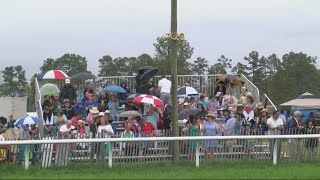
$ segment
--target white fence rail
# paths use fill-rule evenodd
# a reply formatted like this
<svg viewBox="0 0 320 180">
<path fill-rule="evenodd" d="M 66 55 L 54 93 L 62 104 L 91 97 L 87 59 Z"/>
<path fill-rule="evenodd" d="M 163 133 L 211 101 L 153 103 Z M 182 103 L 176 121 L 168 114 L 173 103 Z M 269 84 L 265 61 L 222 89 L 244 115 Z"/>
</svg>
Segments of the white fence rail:
<svg viewBox="0 0 320 180">
<path fill-rule="evenodd" d="M 88 139 L 75 139 L 33 140 L 7 141 L 0 141 L 0 149 L 9 145 L 11 148 L 15 146 L 25 146 L 25 149 L 30 148 L 35 146 L 46 147 L 46 149 L 41 148 L 40 153 L 47 152 L 53 152 L 41 157 L 47 159 L 45 164 L 42 160 L 43 167 L 48 167 L 52 164 L 59 165 L 67 165 L 67 162 L 76 161 L 93 160 L 96 162 L 107 162 L 110 168 L 114 163 L 130 163 L 147 162 L 168 161 L 172 159 L 171 148 L 170 143 L 174 141 L 179 141 L 180 147 L 180 158 L 186 160 L 194 160 L 197 168 L 200 164 L 200 161 L 212 159 L 231 159 L 252 158 L 256 160 L 272 160 L 275 165 L 280 159 L 289 158 L 293 159 L 301 153 L 309 153 L 310 147 L 306 143 L 314 140 L 312 147 L 315 152 L 314 161 L 318 159 L 318 142 L 320 134 L 305 134 L 303 135 L 274 135 L 230 136 L 195 136 L 173 137 L 152 137 L 130 138 L 110 138 Z M 212 152 L 208 152 L 204 144 L 207 141 L 216 141 L 220 144 Z M 130 144 L 152 144 L 147 148 L 148 152 L 140 152 L 139 149 L 135 149 L 136 146 L 130 146 Z M 28 169 L 29 165 L 29 158 L 25 158 L 25 168 Z M 58 148 L 63 144 L 69 145 L 62 150 Z M 230 150 L 229 142 L 235 142 Z M 74 148 L 76 145 L 84 147 L 83 149 Z M 122 147 L 124 142 L 127 148 L 118 148 Z M 293 147 L 294 151 L 287 152 Z M 304 146 L 307 150 L 302 150 Z M 53 148 L 48 150 L 48 147 Z M 79 155 L 85 153 L 85 155 Z M 78 154 L 77 156 L 73 154 Z"/>
</svg>

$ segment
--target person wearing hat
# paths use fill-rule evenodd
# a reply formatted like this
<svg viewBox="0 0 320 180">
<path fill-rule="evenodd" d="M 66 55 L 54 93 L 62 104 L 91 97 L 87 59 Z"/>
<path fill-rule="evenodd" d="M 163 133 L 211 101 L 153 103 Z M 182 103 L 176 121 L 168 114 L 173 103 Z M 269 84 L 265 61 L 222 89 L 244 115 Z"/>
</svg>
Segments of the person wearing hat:
<svg viewBox="0 0 320 180">
<path fill-rule="evenodd" d="M 219 134 L 219 127 L 217 123 L 213 121 L 217 118 L 216 117 L 213 113 L 208 113 L 207 117 L 207 121 L 204 126 L 203 133 L 204 136 L 215 136 Z M 218 141 L 216 140 L 206 140 L 203 142 L 203 146 L 205 150 L 205 159 L 210 159 L 212 156 L 216 147 L 218 147 Z"/>
<path fill-rule="evenodd" d="M 91 131 L 93 137 L 94 139 L 96 134 L 97 128 L 97 127 L 99 120 L 99 111 L 97 107 L 94 107 L 89 110 L 89 113 L 86 118 L 86 122 L 87 122 L 90 128 L 90 133 Z"/>
<path fill-rule="evenodd" d="M 88 93 L 87 91 L 86 97 L 87 99 L 84 103 L 84 107 L 87 112 L 89 112 L 90 109 L 94 107 L 98 107 L 98 102 L 95 98 L 95 97 L 94 93 Z"/>
<path fill-rule="evenodd" d="M 60 97 L 62 102 L 64 99 L 68 99 L 70 102 L 70 103 L 74 104 L 76 102 L 77 96 L 76 91 L 72 85 L 71 87 L 70 80 L 71 79 L 67 79 L 65 80 L 65 84 L 62 88 L 60 92 Z"/>
<path fill-rule="evenodd" d="M 265 134 L 268 130 L 267 121 L 267 119 L 271 118 L 269 116 L 269 110 L 267 108 L 263 108 L 258 114 L 257 118 L 256 127 L 256 128 L 260 130 L 260 132 L 258 132 L 258 134 L 265 135 Z"/>
</svg>

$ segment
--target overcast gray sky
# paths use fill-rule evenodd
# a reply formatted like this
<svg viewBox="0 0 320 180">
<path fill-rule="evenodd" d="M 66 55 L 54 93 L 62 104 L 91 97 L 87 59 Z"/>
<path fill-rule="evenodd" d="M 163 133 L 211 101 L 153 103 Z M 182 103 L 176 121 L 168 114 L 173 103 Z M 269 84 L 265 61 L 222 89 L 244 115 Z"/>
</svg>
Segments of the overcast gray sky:
<svg viewBox="0 0 320 180">
<path fill-rule="evenodd" d="M 98 59 L 105 55 L 109 55 L 113 57 L 126 56 L 137 56 L 143 53 L 154 54 L 153 44 L 157 37 L 169 32 L 170 26 L 170 0 L 0 0 L 0 66 L 2 70 L 4 66 L 15 65 L 21 65 L 27 70 L 28 80 L 31 74 L 37 73 L 45 58 L 58 58 L 65 53 L 77 53 L 87 58 L 89 70 L 97 74 L 98 70 Z M 320 1 L 316 0 L 178 0 L 178 31 L 183 32 L 194 48 L 194 59 L 199 56 L 206 57 L 211 65 L 222 54 L 239 62 L 253 50 L 257 50 L 263 55 L 274 53 L 279 55 L 292 51 L 302 51 L 314 56 L 320 56 L 319 44 L 320 40 Z"/>
</svg>

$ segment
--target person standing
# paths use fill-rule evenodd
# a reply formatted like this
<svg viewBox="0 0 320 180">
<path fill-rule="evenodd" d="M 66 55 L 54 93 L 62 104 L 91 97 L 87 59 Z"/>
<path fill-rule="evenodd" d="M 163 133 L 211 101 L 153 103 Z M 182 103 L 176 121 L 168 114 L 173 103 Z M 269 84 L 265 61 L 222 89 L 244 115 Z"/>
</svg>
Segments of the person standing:
<svg viewBox="0 0 320 180">
<path fill-rule="evenodd" d="M 11 115 L 10 114 L 9 119 L 7 123 L 7 128 L 9 129 L 10 128 L 14 128 L 14 124 L 16 121 L 17 120 L 13 119 L 13 115 Z"/>
<path fill-rule="evenodd" d="M 70 79 L 66 79 L 65 82 L 65 84 L 61 91 L 60 97 L 61 101 L 61 103 L 64 99 L 68 99 L 70 103 L 74 104 L 76 102 L 77 98 L 77 94 L 73 86 L 71 86 L 70 81 Z"/>
<path fill-rule="evenodd" d="M 305 129 L 305 126 L 301 123 L 302 113 L 299 111 L 295 111 L 292 118 L 287 122 L 288 131 L 287 129 L 287 131 L 289 135 L 300 134 L 304 133 Z M 289 139 L 289 157 L 291 161 L 295 161 L 300 160 L 301 156 L 301 139 Z"/>
<path fill-rule="evenodd" d="M 208 113 L 207 118 L 207 122 L 205 123 L 203 131 L 205 137 L 206 136 L 215 136 L 219 134 L 219 127 L 217 123 L 213 120 L 217 118 L 216 117 L 214 114 L 210 113 Z M 206 140 L 203 142 L 203 146 L 205 150 L 205 159 L 209 159 L 212 157 L 214 152 L 218 146 L 218 140 Z"/>
<path fill-rule="evenodd" d="M 282 119 L 279 118 L 280 113 L 277 111 L 273 111 L 273 115 L 267 121 L 268 131 L 270 135 L 280 135 L 282 130 L 284 129 L 284 125 Z M 275 145 L 277 144 L 276 149 L 277 147 L 277 152 L 278 156 L 277 157 L 279 161 L 280 153 L 281 152 L 280 149 L 281 144 L 278 140 L 274 139 L 271 139 L 269 142 L 269 146 L 270 150 L 271 158 L 273 158 L 273 154 Z"/>
<path fill-rule="evenodd" d="M 169 80 L 164 76 L 162 76 L 162 79 L 158 82 L 158 86 L 160 89 L 160 100 L 162 101 L 164 105 L 169 104 L 171 96 L 170 91 L 171 93 L 171 81 Z"/>
</svg>

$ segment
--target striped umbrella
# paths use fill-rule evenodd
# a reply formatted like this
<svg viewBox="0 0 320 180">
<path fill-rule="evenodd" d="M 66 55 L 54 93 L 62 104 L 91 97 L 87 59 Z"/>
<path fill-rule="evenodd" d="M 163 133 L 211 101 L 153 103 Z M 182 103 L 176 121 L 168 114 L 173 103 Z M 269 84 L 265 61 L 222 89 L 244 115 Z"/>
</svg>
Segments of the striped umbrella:
<svg viewBox="0 0 320 180">
<path fill-rule="evenodd" d="M 40 77 L 40 79 L 67 79 L 70 77 L 67 74 L 60 70 L 51 70 L 49 71 L 42 75 L 44 76 Z"/>
<path fill-rule="evenodd" d="M 141 94 L 143 95 L 140 95 L 136 97 L 133 99 L 133 103 L 140 104 L 142 103 L 147 104 L 153 105 L 157 107 L 163 107 L 163 105 L 162 101 L 158 98 L 154 96 L 145 94 Z"/>
<path fill-rule="evenodd" d="M 34 124 L 38 124 L 40 121 L 38 118 L 29 116 L 24 116 L 26 117 L 23 117 L 17 120 L 14 124 L 15 126 L 18 125 L 24 125 L 28 124 L 29 125 Z"/>
</svg>

